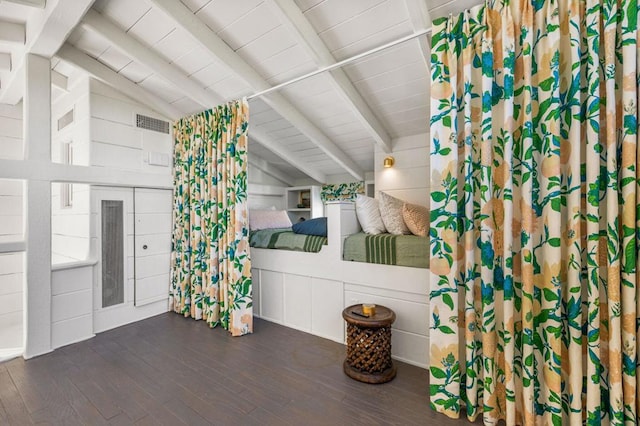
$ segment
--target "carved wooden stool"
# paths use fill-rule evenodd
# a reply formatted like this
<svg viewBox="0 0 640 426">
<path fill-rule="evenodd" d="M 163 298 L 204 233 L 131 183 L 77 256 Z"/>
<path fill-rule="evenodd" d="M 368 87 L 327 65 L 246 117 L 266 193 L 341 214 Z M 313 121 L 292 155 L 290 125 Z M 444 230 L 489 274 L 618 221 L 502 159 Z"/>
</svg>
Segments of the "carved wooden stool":
<svg viewBox="0 0 640 426">
<path fill-rule="evenodd" d="M 390 309 L 379 305 L 375 306 L 375 314 L 369 317 L 363 314 L 362 304 L 349 306 L 341 313 L 347 324 L 347 355 L 343 365 L 345 374 L 354 379 L 362 382 L 375 384 L 388 382 L 396 376 L 396 368 L 393 364 L 391 357 L 391 325 L 395 320 L 395 313 Z"/>
</svg>

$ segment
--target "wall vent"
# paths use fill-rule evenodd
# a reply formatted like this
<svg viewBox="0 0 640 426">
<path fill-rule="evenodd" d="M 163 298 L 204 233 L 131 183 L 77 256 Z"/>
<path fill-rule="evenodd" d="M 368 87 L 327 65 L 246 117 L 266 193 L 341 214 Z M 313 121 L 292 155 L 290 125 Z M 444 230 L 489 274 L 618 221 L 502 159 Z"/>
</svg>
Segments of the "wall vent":
<svg viewBox="0 0 640 426">
<path fill-rule="evenodd" d="M 74 119 L 74 109 L 71 109 L 66 113 L 58 119 L 58 131 L 62 130 L 64 128 L 70 124 L 73 123 Z"/>
<path fill-rule="evenodd" d="M 167 134 L 171 133 L 170 132 L 170 122 L 143 115 L 139 114 L 136 114 L 136 127 L 149 130 Z"/>
</svg>

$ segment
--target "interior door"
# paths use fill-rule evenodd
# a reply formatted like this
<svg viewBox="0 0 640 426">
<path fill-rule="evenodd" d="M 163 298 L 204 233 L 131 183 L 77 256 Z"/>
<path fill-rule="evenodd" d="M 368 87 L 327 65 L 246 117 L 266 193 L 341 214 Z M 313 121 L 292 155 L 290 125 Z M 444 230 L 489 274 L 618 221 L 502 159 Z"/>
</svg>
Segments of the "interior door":
<svg viewBox="0 0 640 426">
<path fill-rule="evenodd" d="M 142 306 L 162 300 L 168 300 L 169 294 L 171 239 L 172 198 L 172 190 L 135 188 L 134 193 L 135 227 L 134 235 L 135 245 L 135 289 L 134 294 L 135 306 Z"/>
<path fill-rule="evenodd" d="M 94 282 L 94 329 L 96 333 L 114 328 L 130 322 L 130 318 L 134 316 L 133 279 L 133 188 L 104 187 L 94 186 L 92 190 L 92 214 L 94 218 L 93 243 L 93 251 L 98 261 L 95 271 L 96 275 Z"/>
</svg>

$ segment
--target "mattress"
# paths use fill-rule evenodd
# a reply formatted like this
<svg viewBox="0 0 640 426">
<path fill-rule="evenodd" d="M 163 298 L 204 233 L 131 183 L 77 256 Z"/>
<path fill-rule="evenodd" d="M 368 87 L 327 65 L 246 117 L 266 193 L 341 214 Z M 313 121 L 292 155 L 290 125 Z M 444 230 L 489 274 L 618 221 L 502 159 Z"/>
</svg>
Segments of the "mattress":
<svg viewBox="0 0 640 426">
<path fill-rule="evenodd" d="M 292 232 L 291 228 L 280 228 L 278 229 L 269 229 L 254 231 L 250 232 L 249 242 L 251 247 L 271 249 L 277 249 L 316 253 L 320 251 L 323 246 L 327 244 L 327 237 L 299 234 Z"/>
<path fill-rule="evenodd" d="M 347 261 L 351 261 L 422 268 L 429 268 L 429 251 L 428 238 L 412 235 L 398 235 L 386 234 L 372 235 L 364 233 L 358 233 L 347 237 L 344 243 L 343 259 Z"/>
</svg>

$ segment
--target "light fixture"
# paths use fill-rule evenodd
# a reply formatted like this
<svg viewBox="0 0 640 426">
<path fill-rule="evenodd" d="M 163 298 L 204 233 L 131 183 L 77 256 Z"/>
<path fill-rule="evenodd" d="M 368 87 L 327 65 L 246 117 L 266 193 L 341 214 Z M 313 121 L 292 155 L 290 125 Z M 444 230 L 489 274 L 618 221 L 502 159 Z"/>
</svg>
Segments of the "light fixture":
<svg viewBox="0 0 640 426">
<path fill-rule="evenodd" d="M 389 168 L 394 166 L 395 160 L 393 156 L 389 156 L 385 158 L 383 164 L 384 168 Z"/>
</svg>

